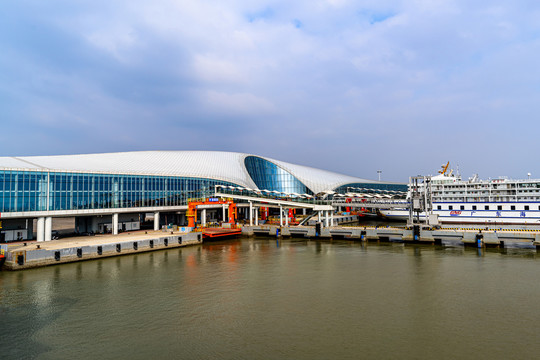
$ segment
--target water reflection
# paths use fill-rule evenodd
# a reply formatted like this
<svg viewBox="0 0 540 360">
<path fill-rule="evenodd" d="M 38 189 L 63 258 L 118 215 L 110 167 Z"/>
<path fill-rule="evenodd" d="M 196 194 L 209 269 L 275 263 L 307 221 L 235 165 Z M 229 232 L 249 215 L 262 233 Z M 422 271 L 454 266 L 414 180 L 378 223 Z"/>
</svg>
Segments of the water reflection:
<svg viewBox="0 0 540 360">
<path fill-rule="evenodd" d="M 0 311 L 3 335 L 0 349 L 3 358 L 153 358 L 160 357 L 257 359 L 280 358 L 308 359 L 405 358 L 533 358 L 540 349 L 536 344 L 536 330 L 539 314 L 535 303 L 540 293 L 534 277 L 538 266 L 535 250 L 450 247 L 419 244 L 355 242 L 346 240 L 279 239 L 268 237 L 209 243 L 199 246 L 130 255 L 18 272 L 0 273 Z M 472 333 L 477 341 L 469 341 Z"/>
</svg>

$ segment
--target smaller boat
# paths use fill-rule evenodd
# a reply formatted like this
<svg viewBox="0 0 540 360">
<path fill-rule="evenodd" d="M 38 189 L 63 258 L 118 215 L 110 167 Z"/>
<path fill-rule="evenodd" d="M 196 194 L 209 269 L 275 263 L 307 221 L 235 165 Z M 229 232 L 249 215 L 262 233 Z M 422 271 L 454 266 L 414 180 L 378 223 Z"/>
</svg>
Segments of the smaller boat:
<svg viewBox="0 0 540 360">
<path fill-rule="evenodd" d="M 234 227 L 232 228 L 206 228 L 202 230 L 204 240 L 215 240 L 225 238 L 234 237 L 241 234 L 242 232 L 241 228 Z"/>
</svg>

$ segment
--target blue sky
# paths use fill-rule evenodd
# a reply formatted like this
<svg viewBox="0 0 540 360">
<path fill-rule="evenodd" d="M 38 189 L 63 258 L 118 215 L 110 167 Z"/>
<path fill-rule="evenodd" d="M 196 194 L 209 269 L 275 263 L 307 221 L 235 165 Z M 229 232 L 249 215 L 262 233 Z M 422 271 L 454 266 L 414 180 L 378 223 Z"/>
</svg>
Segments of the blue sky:
<svg viewBox="0 0 540 360">
<path fill-rule="evenodd" d="M 486 2 L 457 0 L 359 1 L 336 0 L 284 1 L 210 1 L 134 0 L 124 1 L 21 0 L 0 2 L 0 122 L 2 129 L 1 156 L 65 154 L 143 150 L 218 150 L 247 152 L 375 180 L 380 168 L 383 180 L 406 181 L 410 175 L 435 173 L 441 163 L 458 164 L 464 177 L 478 172 L 482 178 L 504 175 L 523 179 L 528 172 L 540 179 L 540 150 L 540 5 L 535 1 L 495 1 Z"/>
</svg>

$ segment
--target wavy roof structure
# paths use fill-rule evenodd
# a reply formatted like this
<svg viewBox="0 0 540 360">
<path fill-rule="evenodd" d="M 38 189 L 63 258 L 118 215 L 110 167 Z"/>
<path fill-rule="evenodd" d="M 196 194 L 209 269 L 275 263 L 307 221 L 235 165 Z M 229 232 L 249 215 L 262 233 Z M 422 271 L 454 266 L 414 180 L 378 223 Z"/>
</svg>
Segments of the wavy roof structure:
<svg viewBox="0 0 540 360">
<path fill-rule="evenodd" d="M 79 172 L 117 174 L 157 175 L 208 178 L 232 182 L 244 187 L 257 188 L 250 176 L 245 166 L 245 158 L 249 156 L 257 157 L 273 163 L 291 174 L 308 187 L 315 193 L 334 189 L 343 185 L 355 183 L 392 184 L 394 183 L 373 181 L 300 165 L 293 164 L 261 156 L 244 153 L 209 151 L 139 151 L 137 152 L 128 152 L 70 155 L 46 156 L 0 157 L 0 169 Z"/>
</svg>

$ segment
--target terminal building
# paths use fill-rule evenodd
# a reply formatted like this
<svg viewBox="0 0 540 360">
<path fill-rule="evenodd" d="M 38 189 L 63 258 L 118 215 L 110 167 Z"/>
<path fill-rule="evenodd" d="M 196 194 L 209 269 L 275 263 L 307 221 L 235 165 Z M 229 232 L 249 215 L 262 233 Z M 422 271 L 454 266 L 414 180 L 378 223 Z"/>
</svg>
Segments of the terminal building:
<svg viewBox="0 0 540 360">
<path fill-rule="evenodd" d="M 0 215 L 2 222 L 0 242 L 31 239 L 46 241 L 51 239 L 53 233 L 52 218 L 75 218 L 76 232 L 100 233 L 138 230 L 146 214 L 153 214 L 154 230 L 159 229 L 162 224 L 174 223 L 184 225 L 188 199 L 208 197 L 213 195 L 216 185 L 230 186 L 289 193 L 314 195 L 330 191 L 345 193 L 348 188 L 356 188 L 406 191 L 406 184 L 367 180 L 245 153 L 201 151 L 145 151 L 135 152 L 51 156 L 0 157 Z M 220 215 L 217 209 L 214 216 Z"/>
</svg>

